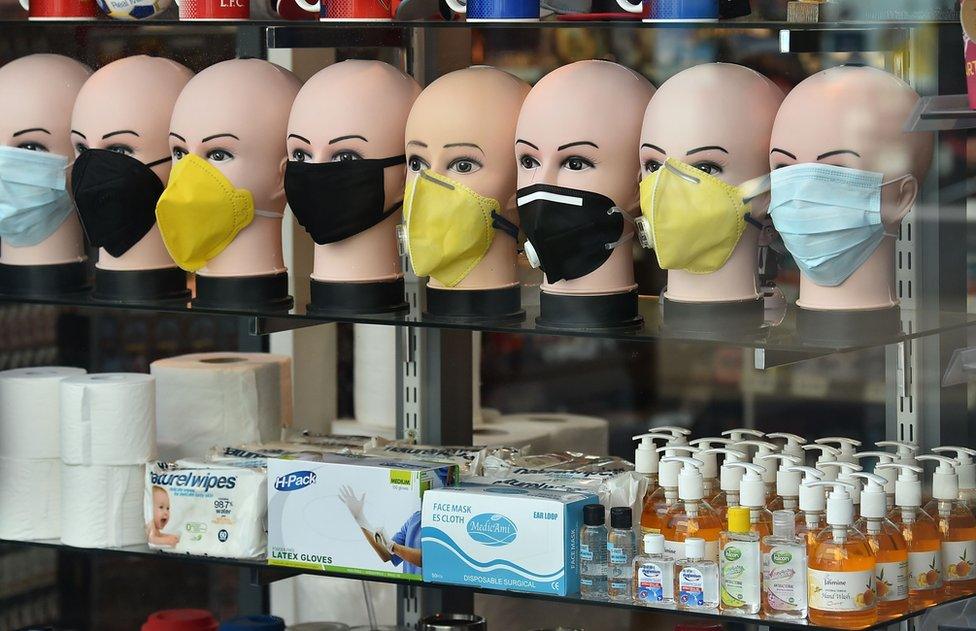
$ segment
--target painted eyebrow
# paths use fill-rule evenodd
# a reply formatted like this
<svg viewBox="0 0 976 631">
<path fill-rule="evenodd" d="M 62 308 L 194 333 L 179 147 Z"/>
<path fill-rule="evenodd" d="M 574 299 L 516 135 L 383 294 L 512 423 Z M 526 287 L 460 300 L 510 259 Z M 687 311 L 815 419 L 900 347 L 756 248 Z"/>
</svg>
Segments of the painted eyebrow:
<svg viewBox="0 0 976 631">
<path fill-rule="evenodd" d="M 711 150 L 715 150 L 720 151 L 726 154 L 730 153 L 726 149 L 720 146 L 704 146 L 689 150 L 686 154 L 688 156 L 698 153 Z"/>
<path fill-rule="evenodd" d="M 181 141 L 185 143 L 186 142 L 185 138 L 173 132 L 170 132 L 169 135 L 170 136 L 174 137 Z"/>
<path fill-rule="evenodd" d="M 770 155 L 776 153 L 780 153 L 790 158 L 796 160 L 797 156 L 785 150 L 778 148 L 774 148 L 770 151 Z"/>
<path fill-rule="evenodd" d="M 411 140 L 405 144 L 410 145 L 417 145 L 424 148 L 426 148 L 429 146 L 425 143 L 417 140 Z"/>
<path fill-rule="evenodd" d="M 299 140 L 307 144 L 311 145 L 311 142 L 306 138 L 297 134 L 292 133 L 287 136 L 289 138 L 294 138 Z"/>
<path fill-rule="evenodd" d="M 368 141 L 364 136 L 356 134 L 350 134 L 352 135 L 347 135 L 334 138 L 328 142 L 329 145 L 334 144 L 341 141 L 351 139 L 360 139 L 367 143 Z"/>
<path fill-rule="evenodd" d="M 44 128 L 37 127 L 35 128 L 30 128 L 21 130 L 16 132 L 12 134 L 12 137 L 16 137 L 27 133 L 34 132 L 42 132 L 51 135 L 50 131 Z M 77 131 L 73 133 L 78 133 Z"/>
<path fill-rule="evenodd" d="M 662 148 L 656 145 L 649 143 L 643 143 L 640 148 L 644 148 L 646 147 L 657 151 L 667 156 L 667 152 Z"/>
<path fill-rule="evenodd" d="M 132 130 L 119 130 L 117 131 L 110 132 L 102 136 L 103 140 L 113 136 L 124 134 L 130 134 L 139 137 L 140 135 L 136 132 Z"/>
<path fill-rule="evenodd" d="M 228 137 L 232 138 L 236 140 L 241 140 L 237 136 L 231 133 L 220 133 L 203 138 L 201 141 L 203 143 L 219 138 Z"/>
<path fill-rule="evenodd" d="M 87 137 L 82 133 L 76 130 L 71 129 L 70 134 L 75 134 L 86 140 L 87 140 Z M 27 131 L 33 131 L 31 130 L 24 130 L 24 132 L 18 132 L 18 134 L 14 134 L 14 136 L 16 136 L 21 133 L 23 133 Z"/>
<path fill-rule="evenodd" d="M 829 157 L 845 154 L 850 154 L 860 158 L 861 156 L 860 154 L 852 150 L 844 149 L 839 150 L 835 150 L 827 152 L 818 156 L 816 160 L 820 160 Z"/>
<path fill-rule="evenodd" d="M 519 144 L 524 144 L 529 146 L 533 148 L 534 149 L 539 150 L 538 146 L 526 140 L 522 139 L 517 139 L 515 143 L 516 145 Z"/>
<path fill-rule="evenodd" d="M 460 142 L 456 143 L 449 143 L 444 145 L 443 148 L 462 147 L 469 147 L 474 148 L 481 152 L 484 155 L 486 155 L 482 148 L 478 145 L 474 143 L 464 142 Z"/>
<path fill-rule="evenodd" d="M 599 149 L 598 145 L 591 141 L 575 141 L 577 142 L 568 143 L 557 148 L 557 152 L 571 147 L 584 145 L 591 146 L 595 148 Z"/>
</svg>

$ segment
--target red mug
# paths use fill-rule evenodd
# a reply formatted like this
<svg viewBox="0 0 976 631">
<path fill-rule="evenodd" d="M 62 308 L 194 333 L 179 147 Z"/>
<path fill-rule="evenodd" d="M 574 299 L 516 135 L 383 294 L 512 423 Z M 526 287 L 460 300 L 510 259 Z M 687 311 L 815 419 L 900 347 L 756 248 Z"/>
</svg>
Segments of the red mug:
<svg viewBox="0 0 976 631">
<path fill-rule="evenodd" d="M 311 4 L 305 0 L 275 0 L 275 10 L 282 19 L 291 20 L 318 20 L 320 12 L 320 3 Z"/>
<path fill-rule="evenodd" d="M 392 21 L 393 11 L 389 0 L 320 0 L 321 8 L 320 21 Z"/>
<path fill-rule="evenodd" d="M 250 0 L 177 0 L 180 20 L 199 21 L 247 20 L 250 16 Z"/>
<path fill-rule="evenodd" d="M 97 19 L 99 12 L 95 0 L 20 0 L 21 6 L 29 12 L 29 19 L 36 20 L 74 20 Z"/>
</svg>

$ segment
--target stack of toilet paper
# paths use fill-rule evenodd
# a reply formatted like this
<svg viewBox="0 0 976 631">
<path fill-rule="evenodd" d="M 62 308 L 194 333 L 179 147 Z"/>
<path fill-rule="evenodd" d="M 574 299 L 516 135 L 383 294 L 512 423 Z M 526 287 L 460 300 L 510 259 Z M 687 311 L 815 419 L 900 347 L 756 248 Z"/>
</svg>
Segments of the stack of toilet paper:
<svg viewBox="0 0 976 631">
<path fill-rule="evenodd" d="M 156 458 L 155 425 L 156 396 L 155 379 L 150 375 L 135 373 L 106 373 L 72 377 L 63 380 L 60 385 L 61 497 L 61 540 L 66 545 L 95 548 L 128 546 L 146 542 L 146 530 L 142 518 L 142 505 L 146 463 Z"/>
<path fill-rule="evenodd" d="M 607 420 L 595 417 L 561 413 L 526 413 L 505 415 L 485 419 L 484 423 L 475 427 L 475 445 L 508 445 L 518 447 L 530 447 L 531 453 L 536 454 L 568 451 L 575 452 L 583 452 L 593 455 L 607 455 L 609 433 Z"/>
<path fill-rule="evenodd" d="M 199 353 L 158 360 L 151 364 L 150 371 L 157 381 L 157 421 L 159 454 L 161 460 L 172 461 L 182 458 L 203 458 L 212 447 L 255 442 L 272 442 L 280 439 L 283 427 L 290 427 L 292 423 L 292 400 L 291 357 L 262 353 Z"/>
<path fill-rule="evenodd" d="M 61 488 L 60 477 L 59 389 L 61 381 L 69 377 L 84 375 L 86 371 L 80 368 L 60 367 L 38 367 L 12 370 L 0 372 L 0 539 L 22 540 L 59 538 L 60 532 Z"/>
</svg>

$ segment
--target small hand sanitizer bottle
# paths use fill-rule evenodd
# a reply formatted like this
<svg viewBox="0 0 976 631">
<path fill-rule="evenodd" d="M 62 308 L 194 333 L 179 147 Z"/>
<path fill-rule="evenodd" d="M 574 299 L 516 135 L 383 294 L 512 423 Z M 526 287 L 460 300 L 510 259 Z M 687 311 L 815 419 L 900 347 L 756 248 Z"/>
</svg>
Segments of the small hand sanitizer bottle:
<svg viewBox="0 0 976 631">
<path fill-rule="evenodd" d="M 665 553 L 665 542 L 664 535 L 656 533 L 649 533 L 643 536 L 644 554 L 637 557 L 634 564 L 634 603 L 641 605 L 669 605 L 674 603 L 674 568 L 675 564 L 673 556 Z"/>
<path fill-rule="evenodd" d="M 720 607 L 723 612 L 746 614 L 757 614 L 761 605 L 760 582 L 761 564 L 759 534 L 751 531 L 751 509 L 746 506 L 728 508 L 728 530 L 721 532 L 719 557 L 721 602 Z"/>
<path fill-rule="evenodd" d="M 807 559 L 805 539 L 796 535 L 796 519 L 792 510 L 778 510 L 773 512 L 773 534 L 763 538 L 761 547 L 762 555 L 762 612 L 768 618 L 788 620 L 801 620 L 807 618 Z"/>
<path fill-rule="evenodd" d="M 607 549 L 608 533 L 605 523 L 605 508 L 600 504 L 590 504 L 583 507 L 583 518 L 584 524 L 580 533 L 580 590 L 582 598 L 603 599 L 607 598 Z"/>
<path fill-rule="evenodd" d="M 608 557 L 608 582 L 607 595 L 611 601 L 628 603 L 632 601 L 633 588 L 633 564 L 637 549 L 636 534 L 633 529 L 631 508 L 627 507 L 614 507 L 610 509 L 611 527 L 608 533 L 607 545 Z"/>
<path fill-rule="evenodd" d="M 701 538 L 686 538 L 684 547 L 685 557 L 676 561 L 675 574 L 675 594 L 678 609 L 690 610 L 717 609 L 719 602 L 719 585 L 718 566 L 717 562 L 705 559 L 705 540 Z"/>
</svg>

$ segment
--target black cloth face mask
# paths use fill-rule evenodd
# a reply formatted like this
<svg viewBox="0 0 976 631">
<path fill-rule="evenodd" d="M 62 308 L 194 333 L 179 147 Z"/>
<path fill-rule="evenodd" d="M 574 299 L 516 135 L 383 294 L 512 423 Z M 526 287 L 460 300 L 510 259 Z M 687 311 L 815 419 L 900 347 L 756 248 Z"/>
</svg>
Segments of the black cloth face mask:
<svg viewBox="0 0 976 631">
<path fill-rule="evenodd" d="M 535 184 L 518 190 L 517 197 L 521 226 L 527 237 L 526 252 L 530 259 L 536 258 L 549 283 L 580 278 L 596 270 L 608 260 L 614 248 L 622 242 L 625 215 L 610 198 L 598 193 L 543 184 Z"/>
<path fill-rule="evenodd" d="M 284 182 L 288 203 L 297 220 L 318 245 L 338 242 L 360 233 L 376 225 L 400 208 L 402 202 L 385 209 L 384 170 L 388 167 L 406 163 L 406 155 L 379 159 L 365 159 L 318 163 L 289 161 L 286 166 Z"/>
<path fill-rule="evenodd" d="M 82 225 L 89 241 L 93 246 L 102 248 L 113 257 L 120 257 L 145 236 L 156 222 L 155 210 L 156 204 L 164 189 L 164 184 L 150 168 L 170 161 L 168 157 L 146 164 L 128 155 L 103 149 L 87 149 L 80 154 L 74 163 L 71 179 L 72 192 Z"/>
</svg>

